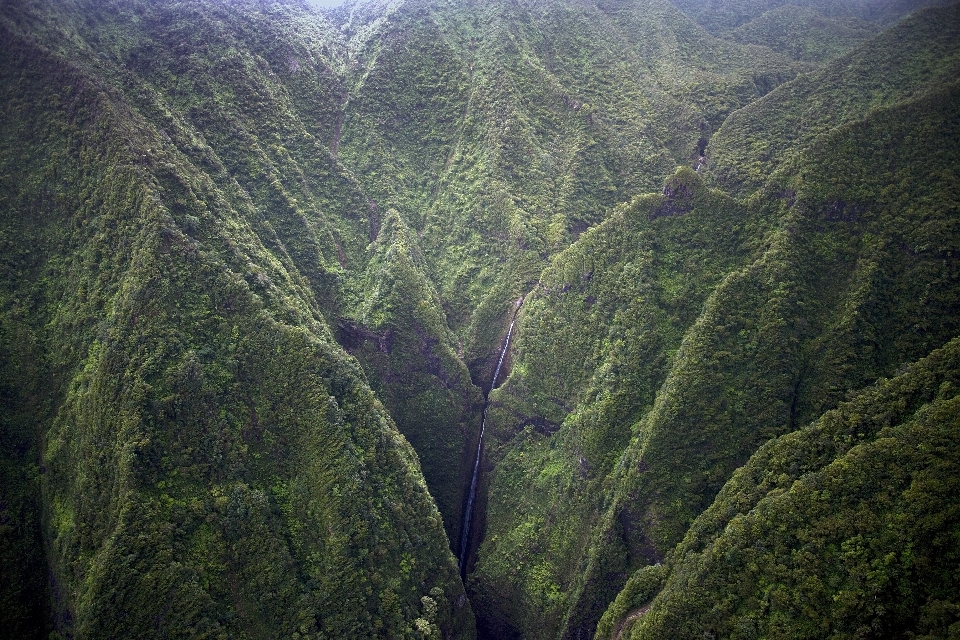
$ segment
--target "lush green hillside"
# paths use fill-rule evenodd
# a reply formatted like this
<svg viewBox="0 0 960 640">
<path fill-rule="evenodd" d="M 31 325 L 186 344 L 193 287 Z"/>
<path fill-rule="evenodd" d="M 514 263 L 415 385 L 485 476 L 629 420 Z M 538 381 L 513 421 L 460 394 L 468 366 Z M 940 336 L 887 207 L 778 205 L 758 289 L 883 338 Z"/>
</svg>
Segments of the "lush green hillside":
<svg viewBox="0 0 960 640">
<path fill-rule="evenodd" d="M 495 394 L 490 418 L 497 444 L 489 449 L 493 461 L 486 535 L 469 588 L 483 620 L 503 636 L 554 637 L 577 600 L 571 590 L 583 574 L 583 551 L 590 548 L 591 530 L 615 486 L 607 481 L 621 451 L 631 439 L 631 427 L 652 405 L 684 333 L 696 319 L 703 301 L 725 272 L 741 265 L 751 254 L 750 238 L 762 229 L 763 219 L 743 214 L 742 209 L 723 195 L 706 191 L 693 171 L 685 168 L 667 183 L 671 196 L 647 196 L 627 205 L 556 258 L 522 308 L 511 376 Z"/>
<path fill-rule="evenodd" d="M 458 357 L 458 343 L 447 325 L 436 293 L 424 273 L 424 260 L 413 233 L 395 209 L 386 212 L 367 270 L 363 312 L 358 323 L 342 320 L 338 328 L 340 342 L 358 359 L 370 377 L 372 386 L 398 424 L 407 427 L 408 438 L 418 453 L 427 482 L 444 518 L 450 540 L 459 541 L 463 487 L 468 485 L 474 447 L 465 448 L 464 443 L 472 442 L 478 430 L 483 398 L 478 388 L 473 385 L 466 367 Z"/>
<path fill-rule="evenodd" d="M 877 111 L 870 118 L 822 137 L 749 203 L 705 199 L 698 178 L 687 169 L 666 184 L 663 195 L 636 200 L 621 213 L 645 234 L 624 236 L 615 217 L 560 254 L 523 310 L 512 376 L 495 396 L 498 449 L 494 453 L 487 531 L 470 587 L 482 621 L 488 619 L 496 634 L 541 637 L 588 632 L 632 569 L 660 561 L 739 465 L 767 439 L 807 423 L 859 388 L 938 347 L 960 332 L 956 176 L 947 168 L 958 160 L 957 91 L 955 86 L 895 108 Z M 672 240 L 666 231 L 686 233 Z"/>
<path fill-rule="evenodd" d="M 955 577 L 956 374 L 960 325 L 960 5 L 926 10 L 889 26 L 922 2 L 618 0 L 370 0 L 319 14 L 299 0 L 0 0 L 0 612 L 0 625 L 14 637 L 471 638 L 713 637 L 949 636 L 960 600 Z M 485 406 L 487 423 L 465 584 L 454 559 Z M 498 388 L 485 397 L 513 317 L 517 319 Z"/>
<path fill-rule="evenodd" d="M 792 5 L 785 5 L 766 12 L 758 17 L 730 32 L 729 36 L 737 42 L 764 45 L 775 51 L 783 52 L 797 60 L 820 62 L 835 58 L 876 34 L 879 29 L 874 24 L 857 18 L 828 18 L 809 8 Z"/>
<path fill-rule="evenodd" d="M 798 78 L 730 117 L 711 141 L 708 151 L 710 170 L 719 182 L 729 188 L 748 192 L 761 186 L 781 164 L 807 146 L 817 137 L 844 123 L 859 120 L 874 110 L 914 98 L 953 81 L 960 75 L 960 50 L 955 46 L 960 34 L 960 5 L 955 4 L 946 9 L 921 11 L 817 72 Z"/>
<path fill-rule="evenodd" d="M 955 634 L 960 622 L 956 600 L 958 568 L 956 537 L 960 534 L 960 515 L 956 503 L 960 408 L 957 395 L 960 378 L 960 344 L 956 339 L 895 377 L 864 390 L 808 427 L 768 442 L 730 479 L 713 504 L 695 523 L 665 565 L 638 571 L 605 615 L 596 637 L 650 638 L 703 637 L 906 637 L 945 638 Z M 631 612 L 641 612 L 623 626 Z"/>
<path fill-rule="evenodd" d="M 481 2 L 465 7 L 460 3 L 407 2 L 357 5 L 334 14 L 347 46 L 344 112 L 335 147 L 339 163 L 357 179 L 369 199 L 371 229 L 390 208 L 413 230 L 406 242 L 423 260 L 416 271 L 437 291 L 415 299 L 431 305 L 438 298 L 443 313 L 435 317 L 457 334 L 457 357 L 469 367 L 474 383 L 487 389 L 512 304 L 535 283 L 548 258 L 606 215 L 607 207 L 657 185 L 678 163 L 697 156 L 700 141 L 730 112 L 795 74 L 797 66 L 767 51 L 714 40 L 667 2 L 591 4 Z M 469 469 L 452 445 L 467 430 L 475 434 L 478 404 L 457 407 L 447 401 L 450 383 L 422 360 L 423 331 L 399 320 L 381 328 L 403 338 L 411 348 L 388 354 L 392 375 L 380 364 L 365 367 L 401 428 L 414 444 L 454 540 L 462 490 L 448 484 Z M 349 323 L 367 332 L 366 303 L 356 292 L 342 307 Z M 401 371 L 425 375 L 416 392 L 396 375 Z M 451 339 L 437 324 L 430 335 L 449 348 Z M 422 394 L 423 402 L 398 402 L 412 393 Z M 476 393 L 465 388 L 453 394 L 464 400 Z M 381 286 L 367 276 L 366 294 Z M 453 372 L 457 365 L 448 360 L 444 370 Z M 356 351 L 364 363 L 373 361 Z"/>
<path fill-rule="evenodd" d="M 289 193 L 271 172 L 294 161 L 279 144 L 259 146 L 239 124 L 263 123 L 279 113 L 284 101 L 253 100 L 271 76 L 236 64 L 204 93 L 186 83 L 179 99 L 204 104 L 194 112 L 111 59 L 107 42 L 95 48 L 62 16 L 6 6 L 3 22 L 2 105 L 4 394 L 15 410 L 4 412 L 4 523 L 4 595 L 20 605 L 3 610 L 19 633 L 40 635 L 50 623 L 61 636 L 324 637 L 432 634 L 472 635 L 473 622 L 439 516 L 413 452 L 368 386 L 361 368 L 335 343 L 312 278 L 325 278 L 317 239 L 355 228 L 355 217 L 340 215 L 327 227 L 320 209 L 303 211 L 294 195 L 315 196 L 326 183 L 344 206 L 353 197 L 348 177 L 284 175 L 299 191 Z M 116 46 L 147 46 L 130 26 L 156 20 L 165 27 L 166 5 L 125 5 L 86 15 L 84 29 L 117 36 Z M 230 38 L 231 14 L 200 14 L 176 24 Z M 300 141 L 309 162 L 331 163 L 309 132 L 281 132 Z M 161 51 L 141 56 L 129 50 L 113 54 L 133 67 L 141 59 L 167 78 Z M 182 113 L 215 118 L 219 107 L 224 120 L 201 133 Z M 48 602 L 41 583 L 49 565 L 52 597 Z M 176 75 L 182 82 L 214 78 L 198 73 Z M 244 87 L 243 101 L 221 97 Z M 215 48 L 220 42 L 208 36 L 202 46 Z"/>
<path fill-rule="evenodd" d="M 383 210 L 394 206 L 420 235 L 424 254 L 451 326 L 464 337 L 467 360 L 477 380 L 490 375 L 496 342 L 488 331 L 491 321 L 503 321 L 510 301 L 526 291 L 545 265 L 544 258 L 563 248 L 583 230 L 602 220 L 608 207 L 658 186 L 677 164 L 696 158 L 701 137 L 717 128 L 726 115 L 794 75 L 798 67 L 766 50 L 715 40 L 664 0 L 604 3 L 406 2 L 376 20 L 354 16 L 344 26 L 353 37 L 351 89 L 346 108 L 339 156 Z"/>
<path fill-rule="evenodd" d="M 936 5 L 945 6 L 951 3 L 940 0 L 859 0 L 853 3 L 842 0 L 728 0 L 721 2 L 706 0 L 674 0 L 674 4 L 714 34 L 721 35 L 729 32 L 769 13 L 793 7 L 808 9 L 827 19 L 846 19 L 853 18 L 877 23 L 883 26 L 888 26 L 910 13 L 927 6 Z"/>
<path fill-rule="evenodd" d="M 507 307 L 533 283 L 547 258 L 605 215 L 606 207 L 657 184 L 682 159 L 696 155 L 698 141 L 729 113 L 796 73 L 790 62 L 761 50 L 715 41 L 666 2 L 603 7 L 514 6 L 491 2 L 465 9 L 457 4 L 415 2 L 361 7 L 342 24 L 328 22 L 291 5 L 134 2 L 118 1 L 77 5 L 74 15 L 59 7 L 37 8 L 38 30 L 61 21 L 87 45 L 72 54 L 89 60 L 90 73 L 114 84 L 127 101 L 226 192 L 248 200 L 279 251 L 301 277 L 337 338 L 358 357 L 400 429 L 416 447 L 452 539 L 457 535 L 462 478 L 471 466 L 462 457 L 478 427 L 479 395 L 460 369 L 466 362 L 480 388 L 486 387 Z M 382 309 L 372 318 L 366 296 L 412 276 L 422 280 L 402 303 L 435 305 L 428 323 L 414 326 Z M 391 208 L 416 233 L 408 235 L 411 251 L 424 255 L 415 276 L 400 262 L 379 260 L 375 242 Z M 397 351 L 375 347 L 355 342 L 379 334 L 396 336 Z M 423 349 L 442 343 L 445 362 L 437 369 Z M 418 372 L 419 382 L 403 380 L 399 372 Z"/>
</svg>

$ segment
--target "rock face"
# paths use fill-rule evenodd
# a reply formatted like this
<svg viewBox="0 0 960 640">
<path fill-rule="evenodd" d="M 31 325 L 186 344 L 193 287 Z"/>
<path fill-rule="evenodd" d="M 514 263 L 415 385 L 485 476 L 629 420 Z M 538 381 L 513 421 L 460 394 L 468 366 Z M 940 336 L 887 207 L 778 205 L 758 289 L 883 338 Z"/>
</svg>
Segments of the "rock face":
<svg viewBox="0 0 960 640">
<path fill-rule="evenodd" d="M 905 635 L 946 638 L 960 621 L 956 553 L 956 341 L 960 328 L 958 6 L 895 17 L 921 3 L 643 0 L 360 2 L 320 15 L 299 1 L 9 0 L 0 6 L 0 625 L 16 637 L 625 638 Z M 456 560 L 466 504 L 474 505 L 462 582 Z"/>
</svg>

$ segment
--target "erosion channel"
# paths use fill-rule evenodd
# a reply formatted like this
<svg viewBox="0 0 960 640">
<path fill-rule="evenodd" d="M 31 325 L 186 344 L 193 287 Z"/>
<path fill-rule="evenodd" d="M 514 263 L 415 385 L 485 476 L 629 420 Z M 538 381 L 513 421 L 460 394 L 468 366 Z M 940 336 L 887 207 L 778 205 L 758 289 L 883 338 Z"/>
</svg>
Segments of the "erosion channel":
<svg viewBox="0 0 960 640">
<path fill-rule="evenodd" d="M 481 428 L 476 451 L 467 498 L 464 509 L 462 519 L 461 536 L 458 555 L 459 559 L 459 569 L 461 577 L 465 579 L 471 546 L 473 512 L 475 507 L 478 479 L 483 448 L 483 439 L 490 394 L 496 387 L 505 356 L 508 351 L 519 307 L 522 302 L 522 298 L 513 311 L 513 316 L 488 390 L 485 396 L 481 424 Z"/>
</svg>

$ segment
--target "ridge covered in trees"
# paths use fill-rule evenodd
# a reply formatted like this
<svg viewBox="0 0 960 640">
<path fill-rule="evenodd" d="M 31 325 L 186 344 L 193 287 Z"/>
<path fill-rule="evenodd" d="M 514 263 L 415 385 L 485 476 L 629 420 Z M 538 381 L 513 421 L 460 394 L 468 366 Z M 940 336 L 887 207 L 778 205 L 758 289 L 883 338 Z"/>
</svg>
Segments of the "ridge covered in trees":
<svg viewBox="0 0 960 640">
<path fill-rule="evenodd" d="M 960 5 L 916 0 L 562 0 L 369 0 L 318 13 L 299 0 L 0 0 L 0 625 L 15 637 L 586 638 L 953 637 L 960 628 L 957 375 L 960 320 Z M 483 414 L 487 420 L 463 582 L 455 559 Z M 491 380 L 512 319 L 517 318 L 496 389 Z"/>
</svg>

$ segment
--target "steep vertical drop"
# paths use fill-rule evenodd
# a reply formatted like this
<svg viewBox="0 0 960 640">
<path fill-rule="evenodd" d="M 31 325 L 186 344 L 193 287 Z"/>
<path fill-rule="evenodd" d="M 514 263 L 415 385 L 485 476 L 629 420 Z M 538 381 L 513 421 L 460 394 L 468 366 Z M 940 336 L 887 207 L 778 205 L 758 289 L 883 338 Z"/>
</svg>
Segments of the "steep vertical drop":
<svg viewBox="0 0 960 640">
<path fill-rule="evenodd" d="M 479 469 L 479 463 L 481 459 L 487 409 L 486 402 L 483 411 L 480 435 L 466 504 L 464 508 L 459 553 L 459 568 L 461 577 L 465 579 L 467 559 L 469 554 L 469 545 Z M 487 396 L 489 399 L 489 394 L 495 388 L 504 359 L 510 344 L 512 333 L 516 319 L 515 315 L 509 327 L 506 337 Z"/>
</svg>

